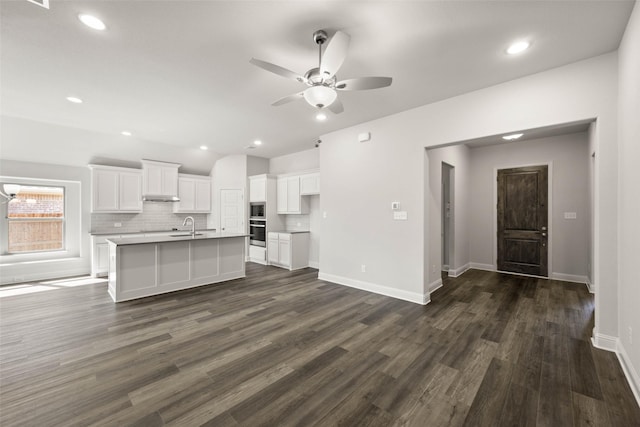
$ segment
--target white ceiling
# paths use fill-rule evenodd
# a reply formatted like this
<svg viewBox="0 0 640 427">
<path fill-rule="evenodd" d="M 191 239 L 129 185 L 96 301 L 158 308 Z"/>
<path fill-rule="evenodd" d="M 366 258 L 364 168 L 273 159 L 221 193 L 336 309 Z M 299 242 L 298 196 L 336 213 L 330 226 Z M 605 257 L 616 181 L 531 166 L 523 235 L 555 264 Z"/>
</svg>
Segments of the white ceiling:
<svg viewBox="0 0 640 427">
<path fill-rule="evenodd" d="M 50 11 L 22 0 L 0 2 L 1 36 L 1 115 L 124 138 L 119 132 L 126 129 L 134 133 L 132 140 L 164 147 L 168 144 L 191 149 L 206 145 L 221 155 L 247 153 L 268 158 L 311 148 L 318 135 L 516 78 L 616 50 L 633 7 L 633 1 L 379 1 L 372 2 L 318 1 L 51 1 Z M 317 64 L 317 48 L 311 37 L 316 29 L 341 30 L 352 36 L 349 54 L 337 77 L 341 79 L 370 75 L 392 76 L 391 88 L 339 94 L 346 111 L 322 123 L 314 121 L 315 110 L 303 101 L 276 107 L 269 106 L 275 100 L 300 90 L 304 86 L 248 64 L 252 56 L 303 73 Z M 521 56 L 509 57 L 503 52 L 510 42 L 522 38 L 531 39 L 534 45 Z M 101 18 L 108 27 L 103 33 L 90 29 L 78 22 L 78 13 L 91 13 Z M 245 148 L 258 137 L 265 145 L 250 151 Z M 84 99 L 80 106 L 64 100 L 71 95 Z"/>
</svg>

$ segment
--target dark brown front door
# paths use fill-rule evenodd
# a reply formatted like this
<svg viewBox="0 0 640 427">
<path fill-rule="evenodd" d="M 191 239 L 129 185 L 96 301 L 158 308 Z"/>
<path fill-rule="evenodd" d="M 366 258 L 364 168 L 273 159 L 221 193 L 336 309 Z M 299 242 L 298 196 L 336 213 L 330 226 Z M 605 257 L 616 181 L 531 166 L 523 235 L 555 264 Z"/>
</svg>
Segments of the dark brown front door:
<svg viewBox="0 0 640 427">
<path fill-rule="evenodd" d="M 497 208 L 498 216 L 498 270 L 547 277 L 548 205 L 548 166 L 535 166 L 528 167 L 498 170 L 498 204 Z"/>
</svg>

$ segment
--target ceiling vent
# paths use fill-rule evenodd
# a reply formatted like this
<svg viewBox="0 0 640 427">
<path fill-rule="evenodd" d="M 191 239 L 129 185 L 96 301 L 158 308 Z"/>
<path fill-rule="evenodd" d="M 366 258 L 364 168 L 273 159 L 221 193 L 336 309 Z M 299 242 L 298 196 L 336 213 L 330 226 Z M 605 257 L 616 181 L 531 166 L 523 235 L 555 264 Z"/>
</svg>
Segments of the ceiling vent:
<svg viewBox="0 0 640 427">
<path fill-rule="evenodd" d="M 26 0 L 32 3 L 36 4 L 47 9 L 49 9 L 49 0 Z"/>
</svg>

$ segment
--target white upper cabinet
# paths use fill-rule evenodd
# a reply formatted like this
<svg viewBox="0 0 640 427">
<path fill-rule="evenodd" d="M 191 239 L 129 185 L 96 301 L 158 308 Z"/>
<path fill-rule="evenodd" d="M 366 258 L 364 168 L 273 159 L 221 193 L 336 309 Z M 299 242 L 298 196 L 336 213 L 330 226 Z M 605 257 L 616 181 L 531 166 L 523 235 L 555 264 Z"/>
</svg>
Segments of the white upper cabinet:
<svg viewBox="0 0 640 427">
<path fill-rule="evenodd" d="M 300 180 L 299 176 L 290 176 L 286 177 L 281 177 L 277 179 L 277 214 L 304 214 L 308 213 L 308 200 L 301 200 L 300 187 Z"/>
<path fill-rule="evenodd" d="M 267 179 L 266 175 L 255 176 L 249 177 L 249 184 L 250 202 L 266 202 L 267 196 Z"/>
<path fill-rule="evenodd" d="M 166 196 L 178 196 L 178 172 L 179 164 L 169 163 L 146 160 L 142 160 L 143 170 L 143 195 Z"/>
<path fill-rule="evenodd" d="M 134 172 L 120 172 L 119 177 L 119 211 L 129 211 L 138 212 L 142 211 L 143 206 L 142 203 L 142 195 L 141 191 L 142 187 L 142 174 L 139 170 Z"/>
<path fill-rule="evenodd" d="M 320 194 L 320 175 L 319 171 L 309 171 L 304 173 L 293 175 L 295 174 L 280 175 L 277 179 L 277 214 L 307 214 L 309 211 L 309 198 L 304 196 L 316 195 Z"/>
<path fill-rule="evenodd" d="M 311 173 L 300 175 L 300 195 L 316 195 L 320 194 L 320 172 L 315 172 Z"/>
<path fill-rule="evenodd" d="M 92 190 L 92 212 L 109 212 L 113 213 L 122 212 L 142 212 L 142 173 L 139 169 L 134 169 L 95 165 L 89 165 L 91 170 Z"/>
<path fill-rule="evenodd" d="M 178 196 L 180 201 L 174 204 L 174 212 L 179 213 L 210 213 L 211 209 L 211 182 L 209 177 L 193 175 L 180 174 L 178 178 Z"/>
</svg>

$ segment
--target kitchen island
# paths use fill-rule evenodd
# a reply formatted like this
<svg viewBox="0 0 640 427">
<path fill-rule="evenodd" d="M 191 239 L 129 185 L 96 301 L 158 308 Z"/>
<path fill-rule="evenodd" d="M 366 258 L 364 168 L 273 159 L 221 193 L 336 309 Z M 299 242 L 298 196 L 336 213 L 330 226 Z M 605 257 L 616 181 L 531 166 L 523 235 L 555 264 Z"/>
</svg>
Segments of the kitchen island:
<svg viewBox="0 0 640 427">
<path fill-rule="evenodd" d="M 116 302 L 124 301 L 245 277 L 245 244 L 248 234 L 220 232 L 205 232 L 194 234 L 177 232 L 171 236 L 152 236 L 128 238 L 115 238 L 107 239 L 109 246 L 109 274 L 108 291 L 112 299 Z"/>
</svg>

